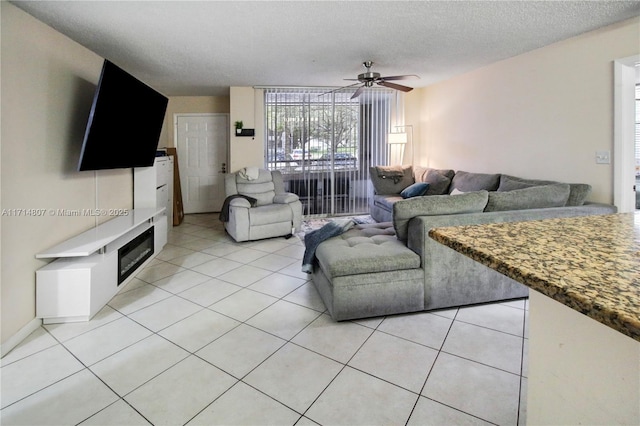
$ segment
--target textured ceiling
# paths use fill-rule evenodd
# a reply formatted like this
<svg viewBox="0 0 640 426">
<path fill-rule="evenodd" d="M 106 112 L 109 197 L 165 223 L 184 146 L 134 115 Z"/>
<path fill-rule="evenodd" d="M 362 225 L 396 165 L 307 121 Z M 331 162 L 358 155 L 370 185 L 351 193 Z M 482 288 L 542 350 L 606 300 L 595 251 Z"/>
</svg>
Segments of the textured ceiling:
<svg viewBox="0 0 640 426">
<path fill-rule="evenodd" d="M 354 78 L 364 70 L 361 63 L 367 59 L 375 62 L 373 70 L 385 75 L 418 74 L 422 79 L 402 82 L 413 87 L 421 87 L 585 32 L 640 15 L 640 1 L 271 1 L 124 1 L 13 1 L 17 6 L 103 57 L 107 58 L 167 95 L 226 95 L 230 86 L 342 86 L 350 83 L 342 79 Z"/>
</svg>

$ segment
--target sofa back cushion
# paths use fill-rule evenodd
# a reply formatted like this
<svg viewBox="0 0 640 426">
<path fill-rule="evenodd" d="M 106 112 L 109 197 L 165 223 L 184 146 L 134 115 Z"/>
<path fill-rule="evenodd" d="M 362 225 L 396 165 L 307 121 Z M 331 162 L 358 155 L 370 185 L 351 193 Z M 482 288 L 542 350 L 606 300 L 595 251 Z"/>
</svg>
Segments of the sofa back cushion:
<svg viewBox="0 0 640 426">
<path fill-rule="evenodd" d="M 370 178 L 376 194 L 380 195 L 401 194 L 399 193 L 414 182 L 412 167 L 408 165 L 406 166 L 374 166 L 370 167 Z"/>
<path fill-rule="evenodd" d="M 500 192 L 526 188 L 534 186 L 557 184 L 562 182 L 530 179 L 526 179 L 508 175 L 501 175 L 498 190 Z M 566 206 L 582 206 L 593 189 L 590 184 L 574 183 L 569 185 L 570 189 L 569 197 L 566 203 Z"/>
<path fill-rule="evenodd" d="M 454 195 L 437 195 L 426 197 L 418 197 L 397 201 L 393 206 L 393 222 L 397 237 L 401 241 L 406 242 L 409 221 L 413 218 L 419 216 L 445 215 L 482 212 L 487 204 L 489 191 L 477 191 Z"/>
<path fill-rule="evenodd" d="M 250 180 L 241 177 L 240 174 L 236 174 L 236 181 L 237 193 L 257 199 L 256 206 L 272 204 L 275 196 L 275 186 L 271 172 L 267 170 L 260 169 L 258 177 L 256 179 Z"/>
<path fill-rule="evenodd" d="M 509 191 L 498 191 L 489 193 L 488 202 L 484 211 L 488 212 L 493 211 L 519 210 L 540 208 L 559 207 L 565 206 L 569 197 L 570 192 L 570 188 L 568 184 L 557 183 L 550 185 L 533 186 Z"/>
<path fill-rule="evenodd" d="M 440 195 L 447 194 L 451 181 L 455 174 L 454 170 L 448 169 L 436 169 L 417 166 L 414 169 L 414 178 L 416 182 L 424 182 L 429 184 L 429 188 L 425 195 Z"/>
<path fill-rule="evenodd" d="M 473 173 L 464 171 L 457 171 L 452 180 L 449 190 L 450 193 L 455 189 L 462 192 L 468 192 L 484 190 L 491 191 L 495 191 L 498 187 L 500 183 L 500 174 Z"/>
</svg>

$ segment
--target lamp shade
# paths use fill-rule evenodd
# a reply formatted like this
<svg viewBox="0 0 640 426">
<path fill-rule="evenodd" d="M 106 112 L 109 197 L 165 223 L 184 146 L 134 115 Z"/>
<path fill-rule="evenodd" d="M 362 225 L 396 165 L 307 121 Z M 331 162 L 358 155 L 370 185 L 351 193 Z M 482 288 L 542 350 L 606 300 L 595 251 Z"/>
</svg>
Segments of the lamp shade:
<svg viewBox="0 0 640 426">
<path fill-rule="evenodd" d="M 388 133 L 388 144 L 406 144 L 407 142 L 407 133 Z"/>
</svg>

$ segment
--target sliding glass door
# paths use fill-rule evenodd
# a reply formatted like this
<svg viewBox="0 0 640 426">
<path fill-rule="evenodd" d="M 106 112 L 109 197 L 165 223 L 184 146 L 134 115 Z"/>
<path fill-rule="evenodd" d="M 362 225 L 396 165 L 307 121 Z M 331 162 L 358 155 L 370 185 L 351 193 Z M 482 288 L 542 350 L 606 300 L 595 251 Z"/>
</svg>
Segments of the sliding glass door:
<svg viewBox="0 0 640 426">
<path fill-rule="evenodd" d="M 387 163 L 387 137 L 390 127 L 391 108 L 395 92 L 387 89 L 369 89 L 357 98 L 351 99 L 355 90 L 342 90 L 330 92 L 320 88 L 273 88 L 264 90 L 266 137 L 265 156 L 267 169 L 282 171 L 287 189 L 299 195 L 304 207 L 304 214 L 326 216 L 367 213 L 372 190 L 369 179 L 369 166 Z"/>
</svg>

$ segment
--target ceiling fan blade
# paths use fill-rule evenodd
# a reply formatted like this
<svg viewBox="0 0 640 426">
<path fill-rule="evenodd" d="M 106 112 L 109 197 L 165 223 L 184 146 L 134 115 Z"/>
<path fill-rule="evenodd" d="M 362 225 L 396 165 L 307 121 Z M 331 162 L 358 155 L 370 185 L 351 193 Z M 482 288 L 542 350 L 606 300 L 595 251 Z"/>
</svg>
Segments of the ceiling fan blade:
<svg viewBox="0 0 640 426">
<path fill-rule="evenodd" d="M 337 88 L 331 90 L 320 94 L 319 97 L 322 96 L 329 94 L 345 89 L 353 87 L 361 83 L 358 83 L 360 82 L 353 84 Z"/>
<path fill-rule="evenodd" d="M 364 90 L 364 86 L 360 86 L 356 91 L 351 97 L 350 99 L 353 99 L 359 97 L 363 90 Z"/>
<path fill-rule="evenodd" d="M 405 92 L 409 92 L 409 91 L 413 90 L 413 88 L 406 86 L 401 85 L 384 81 L 381 81 L 376 84 L 386 87 Z"/>
<path fill-rule="evenodd" d="M 392 80 L 398 80 L 417 79 L 415 78 L 419 79 L 420 77 L 416 75 L 400 75 L 396 76 L 387 76 L 380 78 L 385 81 Z"/>
</svg>

